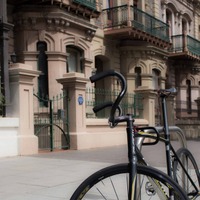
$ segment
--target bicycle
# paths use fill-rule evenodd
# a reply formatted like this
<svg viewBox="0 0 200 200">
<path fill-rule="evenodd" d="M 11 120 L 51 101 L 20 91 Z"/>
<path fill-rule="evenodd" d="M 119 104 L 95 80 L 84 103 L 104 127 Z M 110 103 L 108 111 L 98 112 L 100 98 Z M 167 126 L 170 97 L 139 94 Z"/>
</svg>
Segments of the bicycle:
<svg viewBox="0 0 200 200">
<path fill-rule="evenodd" d="M 175 93 L 176 92 L 175 88 L 171 88 L 171 89 L 162 90 L 162 89 L 157 91 L 161 99 L 163 118 L 163 123 L 164 127 L 163 129 L 164 135 L 158 137 L 151 133 L 147 133 L 152 129 L 149 129 L 149 127 L 137 128 L 135 127 L 137 134 L 145 136 L 149 138 L 158 140 L 164 142 L 166 151 L 167 174 L 175 180 L 185 191 L 190 199 L 196 199 L 199 197 L 200 200 L 200 190 L 199 192 L 200 184 L 200 175 L 197 164 L 192 154 L 188 149 L 183 147 L 175 151 L 171 143 L 167 118 L 167 114 L 166 99 L 171 93 Z M 140 158 L 140 163 L 144 165 L 148 165 L 144 158 L 142 160 L 142 155 L 139 151 L 137 152 Z"/>
<path fill-rule="evenodd" d="M 70 199 L 71 200 L 87 200 L 91 199 L 100 200 L 102 199 L 117 200 L 150 199 L 182 199 L 180 200 L 188 199 L 186 194 L 176 182 L 171 178 L 164 173 L 160 171 L 149 166 L 139 165 L 137 159 L 138 159 L 136 151 L 135 134 L 133 126 L 134 120 L 131 114 L 121 115 L 121 110 L 119 105 L 122 99 L 126 92 L 127 88 L 126 82 L 124 77 L 118 72 L 112 70 L 108 70 L 110 71 L 103 72 L 90 77 L 91 82 L 95 82 L 103 78 L 110 76 L 116 76 L 120 80 L 121 86 L 121 90 L 114 103 L 110 102 L 106 102 L 105 104 L 96 107 L 96 111 L 102 109 L 106 107 L 111 106 L 109 121 L 110 127 L 112 128 L 116 127 L 118 123 L 126 122 L 127 141 L 128 151 L 128 158 L 129 162 L 124 164 L 119 164 L 107 167 L 95 173 L 86 179 L 75 191 Z M 116 114 L 118 109 L 118 115 Z"/>
</svg>

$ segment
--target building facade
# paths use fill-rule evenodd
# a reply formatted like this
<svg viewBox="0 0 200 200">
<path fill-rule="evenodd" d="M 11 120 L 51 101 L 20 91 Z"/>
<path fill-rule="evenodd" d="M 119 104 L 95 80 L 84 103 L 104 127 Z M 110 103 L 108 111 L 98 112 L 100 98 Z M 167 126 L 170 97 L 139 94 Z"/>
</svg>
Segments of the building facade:
<svg viewBox="0 0 200 200">
<path fill-rule="evenodd" d="M 200 27 L 200 0 L 95 0 L 34 0 L 7 0 L 7 22 L 14 26 L 9 32 L 8 59 L 10 63 L 9 56 L 15 53 L 17 63 L 22 63 L 39 72 L 38 78 L 34 78 L 34 91 L 40 99 L 51 99 L 63 90 L 70 93 L 68 109 L 69 126 L 68 130 L 73 148 L 83 148 L 99 146 L 101 140 L 106 146 L 112 144 L 120 144 L 125 142 L 121 128 L 119 128 L 119 137 L 113 142 L 114 132 L 106 128 L 106 121 L 101 119 L 101 115 L 94 115 L 92 108 L 95 102 L 107 101 L 105 97 L 96 92 L 89 93 L 88 88 L 95 92 L 100 88 L 113 92 L 119 90 L 119 83 L 114 79 L 100 81 L 94 85 L 89 82 L 89 77 L 93 74 L 109 69 L 115 69 L 124 75 L 128 84 L 128 93 L 141 97 L 142 109 L 138 108 L 131 100 L 126 100 L 129 106 L 125 109 L 132 112 L 140 119 L 137 124 L 146 125 L 162 125 L 160 109 L 155 90 L 161 88 L 176 87 L 177 94 L 170 103 L 170 123 L 181 125 L 191 123 L 199 117 L 198 110 L 198 98 L 200 94 L 200 37 L 199 33 Z M 48 105 L 41 105 L 41 101 L 34 99 L 34 112 L 37 116 L 37 108 L 43 106 L 48 110 Z M 102 126 L 104 131 L 113 132 L 110 136 L 97 130 Z M 92 132 L 96 132 L 98 136 L 94 139 Z M 80 107 L 82 100 L 85 108 Z M 81 114 L 74 114 L 79 110 Z M 73 93 L 76 89 L 78 93 Z M 72 102 L 73 97 L 76 102 Z M 106 116 L 106 111 L 102 114 Z"/>
</svg>

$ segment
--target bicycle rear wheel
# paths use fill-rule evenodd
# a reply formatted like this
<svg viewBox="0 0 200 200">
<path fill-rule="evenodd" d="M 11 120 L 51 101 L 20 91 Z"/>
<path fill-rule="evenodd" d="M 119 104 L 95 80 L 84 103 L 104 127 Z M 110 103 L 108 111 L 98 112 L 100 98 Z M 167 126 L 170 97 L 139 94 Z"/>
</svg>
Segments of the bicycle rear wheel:
<svg viewBox="0 0 200 200">
<path fill-rule="evenodd" d="M 200 174 L 195 160 L 193 156 L 189 150 L 185 148 L 180 148 L 176 153 L 181 162 L 186 170 L 188 174 L 188 176 L 176 158 L 174 161 L 174 167 L 173 165 L 174 175 L 175 181 L 185 190 L 189 198 L 192 199 L 200 199 L 199 191 L 200 181 Z M 190 179 L 191 177 L 191 181 Z"/>
<path fill-rule="evenodd" d="M 114 165 L 103 169 L 95 173 L 88 178 L 79 186 L 70 199 L 71 200 L 128 200 L 128 194 L 129 164 L 120 164 L 118 165 Z M 140 200 L 147 199 L 160 199 L 165 200 L 169 199 L 169 187 L 176 198 L 173 199 L 179 199 L 184 200 L 188 198 L 183 191 L 180 186 L 169 177 L 165 174 L 153 168 L 145 166 L 137 166 L 137 173 L 138 171 L 137 180 L 137 184 L 136 199 Z"/>
</svg>

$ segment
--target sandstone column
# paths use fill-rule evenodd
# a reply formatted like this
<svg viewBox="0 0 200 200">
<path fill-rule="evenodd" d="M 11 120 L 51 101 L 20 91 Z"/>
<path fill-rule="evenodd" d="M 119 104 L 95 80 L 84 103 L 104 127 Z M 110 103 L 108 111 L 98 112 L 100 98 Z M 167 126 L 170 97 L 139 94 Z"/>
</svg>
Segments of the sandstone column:
<svg viewBox="0 0 200 200">
<path fill-rule="evenodd" d="M 86 116 L 85 95 L 87 79 L 84 76 L 84 74 L 78 73 L 68 73 L 63 76 L 63 78 L 56 80 L 63 85 L 63 90 L 68 94 L 69 102 L 69 112 L 68 110 L 69 116 L 69 121 L 70 141 L 70 148 L 73 149 L 81 149 L 81 145 L 83 144 L 84 138 L 83 138 L 86 133 Z"/>
<path fill-rule="evenodd" d="M 34 154 L 38 152 L 38 139 L 34 134 L 34 124 L 33 101 L 33 79 L 39 75 L 39 72 L 31 69 L 31 66 L 19 63 L 16 63 L 11 66 L 9 71 L 10 75 L 10 83 L 11 97 L 11 101 L 10 105 L 7 105 L 7 109 L 8 117 L 18 117 L 19 119 L 19 128 L 17 137 L 18 151 L 18 155 L 25 155 Z"/>
</svg>

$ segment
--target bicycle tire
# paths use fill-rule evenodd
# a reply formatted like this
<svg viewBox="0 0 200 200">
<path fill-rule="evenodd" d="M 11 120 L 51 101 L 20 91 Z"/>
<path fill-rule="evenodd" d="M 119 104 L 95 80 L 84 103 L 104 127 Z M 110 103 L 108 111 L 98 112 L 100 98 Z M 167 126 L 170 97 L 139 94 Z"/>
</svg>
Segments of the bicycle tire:
<svg viewBox="0 0 200 200">
<path fill-rule="evenodd" d="M 107 200 L 105 199 L 114 200 L 128 200 L 128 186 L 123 183 L 128 183 L 127 179 L 129 172 L 129 164 L 117 164 L 119 165 L 114 165 L 103 169 L 95 173 L 86 179 L 76 190 L 73 194 L 70 200 L 93 200 L 91 199 L 100 200 Z M 158 170 L 151 167 L 137 165 L 137 171 L 138 175 L 137 182 L 139 190 L 137 192 L 136 199 L 147 199 L 146 196 L 150 199 L 169 199 L 169 187 L 175 196 L 175 199 L 179 199 L 183 200 L 188 199 L 186 195 L 178 184 L 168 176 L 162 172 Z M 141 183 L 144 183 L 144 188 L 142 187 Z M 143 180 L 143 175 L 146 177 Z M 123 179 L 125 182 L 121 183 Z M 151 184 L 152 180 L 154 185 Z M 159 186 L 152 186 L 155 185 Z"/>
<path fill-rule="evenodd" d="M 189 198 L 194 199 L 196 199 L 198 196 L 200 200 L 199 192 L 200 180 L 200 175 L 198 167 L 196 162 L 192 154 L 188 149 L 184 148 L 181 148 L 177 150 L 176 154 L 177 156 L 185 167 L 186 167 L 186 170 L 194 183 L 196 186 L 196 188 L 194 187 L 186 174 L 183 170 L 180 164 L 176 158 L 174 161 L 174 167 L 173 165 L 174 175 L 175 181 L 184 189 Z"/>
</svg>

